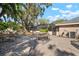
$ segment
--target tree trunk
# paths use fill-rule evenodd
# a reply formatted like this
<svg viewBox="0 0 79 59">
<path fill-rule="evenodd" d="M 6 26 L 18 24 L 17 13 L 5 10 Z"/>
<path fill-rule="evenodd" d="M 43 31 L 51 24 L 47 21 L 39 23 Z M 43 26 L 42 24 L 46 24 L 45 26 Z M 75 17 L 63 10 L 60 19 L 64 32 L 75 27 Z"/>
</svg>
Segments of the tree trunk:
<svg viewBox="0 0 79 59">
<path fill-rule="evenodd" d="M 6 23 L 6 18 L 7 17 L 3 16 L 5 21 Z"/>
<path fill-rule="evenodd" d="M 2 10 L 2 12 L 0 14 L 0 18 L 4 15 L 5 12 Z M 2 21 L 4 20 L 0 19 L 1 23 Z"/>
</svg>

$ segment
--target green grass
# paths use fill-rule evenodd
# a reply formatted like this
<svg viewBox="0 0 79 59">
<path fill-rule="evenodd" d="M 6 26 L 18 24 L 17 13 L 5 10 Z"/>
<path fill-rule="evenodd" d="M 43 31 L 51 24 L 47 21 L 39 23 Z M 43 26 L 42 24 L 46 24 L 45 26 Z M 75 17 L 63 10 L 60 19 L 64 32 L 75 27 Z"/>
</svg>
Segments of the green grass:
<svg viewBox="0 0 79 59">
<path fill-rule="evenodd" d="M 43 32 L 48 32 L 48 29 L 41 29 L 38 31 Z"/>
</svg>

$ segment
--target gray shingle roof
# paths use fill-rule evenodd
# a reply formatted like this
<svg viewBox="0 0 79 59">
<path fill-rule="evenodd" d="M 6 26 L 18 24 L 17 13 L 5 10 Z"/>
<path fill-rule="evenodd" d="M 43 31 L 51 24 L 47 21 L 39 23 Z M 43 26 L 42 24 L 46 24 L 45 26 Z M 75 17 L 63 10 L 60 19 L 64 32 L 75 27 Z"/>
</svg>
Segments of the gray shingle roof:
<svg viewBox="0 0 79 59">
<path fill-rule="evenodd" d="M 77 18 L 74 18 L 70 20 L 65 21 L 62 23 L 75 23 L 79 22 L 79 17 L 75 17 Z"/>
</svg>

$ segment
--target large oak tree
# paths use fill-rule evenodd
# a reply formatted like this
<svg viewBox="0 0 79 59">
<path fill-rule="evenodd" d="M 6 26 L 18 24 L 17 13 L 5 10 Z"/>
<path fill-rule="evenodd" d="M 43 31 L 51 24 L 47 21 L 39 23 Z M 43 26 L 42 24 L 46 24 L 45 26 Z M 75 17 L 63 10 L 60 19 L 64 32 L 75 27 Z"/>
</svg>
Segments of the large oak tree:
<svg viewBox="0 0 79 59">
<path fill-rule="evenodd" d="M 4 16 L 5 14 L 9 17 L 15 18 L 14 19 L 14 20 L 19 22 L 20 21 L 24 27 L 28 30 L 30 30 L 30 27 L 34 25 L 35 21 L 35 19 L 36 19 L 40 16 L 42 16 L 46 8 L 47 8 L 52 4 L 46 3 L 20 3 L 22 4 L 18 3 L 2 3 L 4 4 L 0 4 L 0 8 L 2 8 L 2 10 L 0 14 L 0 17 Z"/>
</svg>

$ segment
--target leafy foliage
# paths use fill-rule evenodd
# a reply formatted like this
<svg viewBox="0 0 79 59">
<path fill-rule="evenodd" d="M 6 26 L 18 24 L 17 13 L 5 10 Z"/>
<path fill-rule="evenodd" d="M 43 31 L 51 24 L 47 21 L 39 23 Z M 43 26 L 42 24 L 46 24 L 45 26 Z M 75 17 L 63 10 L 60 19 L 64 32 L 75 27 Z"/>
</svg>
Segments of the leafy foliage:
<svg viewBox="0 0 79 59">
<path fill-rule="evenodd" d="M 48 29 L 50 31 L 54 30 L 52 29 L 55 28 L 55 24 L 54 23 L 50 23 Z"/>
<path fill-rule="evenodd" d="M 9 4 L 4 3 L 2 4 L 0 4 L 0 8 L 2 8 L 2 12 L 0 13 L 0 17 L 4 16 L 5 14 L 9 17 L 14 18 L 15 21 L 22 23 L 23 26 L 28 30 L 30 30 L 30 26 L 31 27 L 34 25 L 35 21 L 36 18 L 37 20 L 38 16 L 42 16 L 44 11 L 45 11 L 45 9 L 49 7 L 51 4 L 47 3 L 35 3 L 37 4 L 33 3 L 25 3 L 27 4 L 23 3 L 7 3 Z"/>
<path fill-rule="evenodd" d="M 48 29 L 39 29 L 40 32 L 48 32 Z"/>
<path fill-rule="evenodd" d="M 39 23 L 42 24 L 48 24 L 50 22 L 46 19 L 39 19 Z"/>
<path fill-rule="evenodd" d="M 22 26 L 21 26 L 15 22 L 8 22 L 8 27 L 12 27 L 14 31 L 15 30 L 18 30 L 22 28 Z"/>
<path fill-rule="evenodd" d="M 0 22 L 0 30 L 4 30 L 8 28 L 8 23 L 2 22 Z"/>
<path fill-rule="evenodd" d="M 4 30 L 11 27 L 12 28 L 14 29 L 12 30 L 17 30 L 22 28 L 20 25 L 14 22 L 0 22 L 0 30 Z"/>
<path fill-rule="evenodd" d="M 57 24 L 62 23 L 67 20 L 62 19 L 59 19 L 53 22 L 53 23 Z"/>
<path fill-rule="evenodd" d="M 47 9 L 49 5 L 50 6 L 52 4 L 46 4 L 48 3 L 44 4 L 40 3 L 42 4 L 39 3 L 35 4 L 36 3 L 27 3 L 29 4 L 25 4 L 26 8 L 26 10 L 22 20 L 24 25 L 25 25 L 25 27 L 28 31 L 32 25 L 33 26 L 34 26 L 35 20 L 36 18 L 37 20 L 38 16 L 42 16 L 44 11 L 45 11 L 46 7 Z"/>
<path fill-rule="evenodd" d="M 20 16 L 21 12 L 21 9 L 20 9 L 22 5 L 22 4 L 15 3 L 11 3 L 5 4 L 7 3 L 2 3 L 1 5 L 0 3 L 0 8 L 2 8 L 2 12 L 0 13 L 0 17 L 5 15 L 6 14 L 9 18 L 9 16 L 16 19 Z"/>
</svg>

